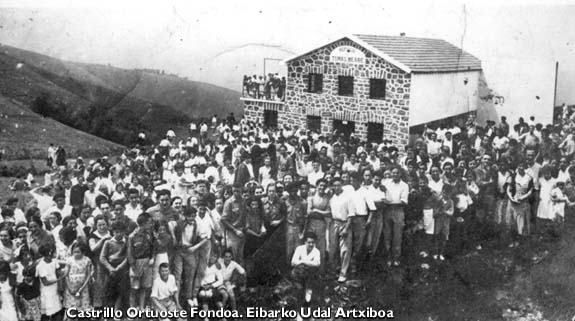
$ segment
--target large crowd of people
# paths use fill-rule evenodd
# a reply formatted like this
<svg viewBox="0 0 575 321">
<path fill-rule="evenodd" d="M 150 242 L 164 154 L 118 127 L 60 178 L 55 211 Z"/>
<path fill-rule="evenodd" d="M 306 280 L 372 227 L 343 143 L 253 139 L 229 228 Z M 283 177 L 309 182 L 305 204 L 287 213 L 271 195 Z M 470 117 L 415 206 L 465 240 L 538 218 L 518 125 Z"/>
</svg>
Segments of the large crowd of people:
<svg viewBox="0 0 575 321">
<path fill-rule="evenodd" d="M 407 235 L 417 234 L 425 239 L 426 248 L 420 253 L 441 262 L 446 259 L 446 244 L 456 241 L 461 249 L 467 246 L 468 229 L 484 224 L 499 224 L 511 247 L 519 246 L 527 236 L 548 227 L 560 230 L 567 212 L 575 206 L 575 125 L 569 110 L 554 124 L 545 125 L 521 119 L 511 127 L 503 116 L 498 124 L 490 120 L 482 127 L 471 116 L 465 123 L 428 127 L 402 151 L 388 141 L 368 142 L 334 133 L 322 134 L 287 125 L 275 130 L 235 118 L 190 127 L 190 137 L 177 137 L 171 129 L 158 145 L 136 145 L 115 158 L 53 162 L 41 185 L 32 177 L 15 179 L 12 194 L 2 209 L 0 232 L 0 319 L 4 321 L 23 320 L 55 320 L 61 318 L 65 308 L 82 310 L 107 306 L 147 308 L 163 311 L 187 307 L 236 309 L 236 295 L 244 289 L 250 272 L 245 263 L 257 259 L 257 252 L 269 250 L 270 242 L 282 250 L 267 254 L 273 258 L 252 265 L 275 265 L 301 287 L 305 305 L 311 301 L 317 281 L 334 272 L 339 283 L 362 275 L 358 268 L 382 258 L 391 269 L 405 265 L 402 245 Z"/>
</svg>

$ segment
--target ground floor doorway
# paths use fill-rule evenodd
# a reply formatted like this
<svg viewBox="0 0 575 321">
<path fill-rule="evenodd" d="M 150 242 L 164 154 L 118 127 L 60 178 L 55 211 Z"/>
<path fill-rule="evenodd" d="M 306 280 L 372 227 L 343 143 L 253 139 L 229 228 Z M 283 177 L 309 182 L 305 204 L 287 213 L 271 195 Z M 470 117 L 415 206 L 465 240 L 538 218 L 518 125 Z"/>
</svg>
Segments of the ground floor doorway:
<svg viewBox="0 0 575 321">
<path fill-rule="evenodd" d="M 343 135 L 343 138 L 347 140 L 351 135 L 351 134 L 355 132 L 355 122 L 336 119 L 333 119 L 333 129 L 335 134 L 338 135 Z"/>
<path fill-rule="evenodd" d="M 383 139 L 384 127 L 385 126 L 381 123 L 368 122 L 367 125 L 367 138 L 368 142 L 372 142 L 381 143 Z"/>
<path fill-rule="evenodd" d="M 263 121 L 264 127 L 271 128 L 277 128 L 278 124 L 278 112 L 274 110 L 264 110 L 263 117 Z"/>
</svg>

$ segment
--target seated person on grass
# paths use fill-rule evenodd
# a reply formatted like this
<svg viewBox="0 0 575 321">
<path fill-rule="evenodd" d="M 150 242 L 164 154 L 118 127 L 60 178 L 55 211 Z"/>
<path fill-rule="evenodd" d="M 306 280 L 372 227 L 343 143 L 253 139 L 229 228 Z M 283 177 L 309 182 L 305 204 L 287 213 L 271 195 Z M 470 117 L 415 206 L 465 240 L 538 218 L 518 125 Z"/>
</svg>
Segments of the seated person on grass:
<svg viewBox="0 0 575 321">
<path fill-rule="evenodd" d="M 292 263 L 292 278 L 301 285 L 302 285 L 305 290 L 305 301 L 307 305 L 310 302 L 314 286 L 314 282 L 318 277 L 319 268 L 321 263 L 319 250 L 315 247 L 317 235 L 313 232 L 308 232 L 304 234 L 305 243 L 297 247 L 292 258 L 291 265 Z"/>
<path fill-rule="evenodd" d="M 237 306 L 236 301 L 234 290 L 236 286 L 241 284 L 240 290 L 243 292 L 245 289 L 245 280 L 246 272 L 244 268 L 239 264 L 233 260 L 233 253 L 231 248 L 224 249 L 223 258 L 219 259 L 218 265 L 223 277 L 224 285 L 226 289 L 227 293 L 227 298 L 222 301 L 224 308 L 227 304 L 228 299 L 231 309 L 235 310 Z"/>
<path fill-rule="evenodd" d="M 154 308 L 159 311 L 168 311 L 181 310 L 182 308 L 179 302 L 179 290 L 176 284 L 174 275 L 170 274 L 169 264 L 164 262 L 159 265 L 159 275 L 153 282 L 150 298 Z"/>
</svg>

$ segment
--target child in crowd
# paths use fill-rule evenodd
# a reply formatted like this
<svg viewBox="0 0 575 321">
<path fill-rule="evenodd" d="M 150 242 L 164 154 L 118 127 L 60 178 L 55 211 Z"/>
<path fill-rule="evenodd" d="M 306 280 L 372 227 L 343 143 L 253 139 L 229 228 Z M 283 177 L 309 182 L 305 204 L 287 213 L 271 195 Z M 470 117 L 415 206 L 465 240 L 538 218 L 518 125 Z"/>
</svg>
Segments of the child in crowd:
<svg viewBox="0 0 575 321">
<path fill-rule="evenodd" d="M 165 311 L 182 310 L 181 306 L 179 302 L 179 292 L 174 275 L 169 272 L 169 263 L 164 262 L 159 265 L 158 277 L 155 278 L 152 287 L 150 297 L 154 308 L 159 311 Z"/>
<path fill-rule="evenodd" d="M 42 244 L 39 249 L 39 252 L 42 257 L 37 264 L 36 269 L 36 276 L 41 280 L 40 289 L 41 299 L 40 297 L 41 307 L 42 319 L 47 320 L 53 320 L 61 318 L 62 305 L 60 296 L 58 292 L 58 282 L 59 282 L 66 277 L 68 270 L 68 264 L 62 261 L 53 259 L 54 255 L 54 244 Z M 66 268 L 64 272 L 58 273 L 61 268 Z"/>
<path fill-rule="evenodd" d="M 16 290 L 16 296 L 20 312 L 20 320 L 29 321 L 40 321 L 42 316 L 41 310 L 40 289 L 40 283 L 38 279 L 35 275 L 36 272 L 34 266 L 27 266 L 23 271 L 23 281 L 18 286 Z"/>
<path fill-rule="evenodd" d="M 139 306 L 140 309 L 144 309 L 146 305 L 146 299 L 152 286 L 153 278 L 154 255 L 153 250 L 153 237 L 152 233 L 153 225 L 152 218 L 149 214 L 144 212 L 138 216 L 137 221 L 139 227 L 129 238 L 128 260 L 130 268 L 130 283 L 131 287 L 130 296 L 130 306 L 133 307 Z M 136 306 L 136 297 L 138 301 Z"/>
<path fill-rule="evenodd" d="M 435 234 L 436 254 L 432 255 L 434 259 L 445 260 L 444 251 L 446 243 L 449 238 L 450 224 L 450 220 L 454 213 L 454 203 L 452 199 L 453 195 L 453 187 L 450 185 L 444 185 L 441 192 L 440 199 L 434 210 L 435 226 Z"/>
<path fill-rule="evenodd" d="M 18 316 L 13 294 L 13 289 L 15 286 L 15 278 L 11 275 L 10 270 L 10 264 L 4 261 L 0 261 L 0 320 L 5 321 L 18 321 Z"/>
<path fill-rule="evenodd" d="M 75 308 L 80 311 L 85 311 L 91 309 L 91 300 L 88 286 L 93 276 L 93 269 L 91 260 L 85 256 L 87 249 L 84 243 L 75 243 L 72 247 L 72 256 L 68 258 L 67 262 L 69 266 L 69 271 L 66 280 L 66 287 L 64 295 L 64 306 L 66 309 Z"/>
<path fill-rule="evenodd" d="M 112 223 L 112 231 L 114 236 L 110 239 L 106 240 L 101 251 L 99 260 L 108 273 L 107 288 L 108 306 L 115 307 L 116 310 L 120 310 L 126 298 L 126 291 L 129 287 L 128 258 L 128 241 L 125 235 L 126 226 L 120 221 Z"/>
<path fill-rule="evenodd" d="M 564 193 L 565 183 L 564 181 L 557 181 L 555 187 L 551 191 L 551 196 L 552 204 L 551 208 L 553 219 L 556 222 L 561 226 L 563 225 L 565 213 L 565 205 L 568 200 Z"/>
<path fill-rule="evenodd" d="M 164 221 L 156 221 L 154 228 L 153 248 L 154 258 L 154 268 L 153 277 L 154 281 L 159 275 L 160 271 L 160 266 L 163 262 L 169 264 L 170 260 L 173 256 L 173 248 L 174 244 L 169 228 L 168 224 Z"/>
</svg>

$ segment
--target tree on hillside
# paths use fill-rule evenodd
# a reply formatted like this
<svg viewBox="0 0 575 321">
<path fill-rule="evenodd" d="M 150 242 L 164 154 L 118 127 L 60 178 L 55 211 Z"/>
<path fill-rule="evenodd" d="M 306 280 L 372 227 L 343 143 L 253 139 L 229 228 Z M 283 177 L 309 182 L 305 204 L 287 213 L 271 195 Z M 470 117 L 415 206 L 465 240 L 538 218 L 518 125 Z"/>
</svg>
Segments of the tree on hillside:
<svg viewBox="0 0 575 321">
<path fill-rule="evenodd" d="M 45 92 L 42 92 L 41 94 L 34 99 L 31 105 L 31 109 L 35 112 L 43 116 L 44 117 L 50 117 L 54 118 L 54 114 L 55 110 L 53 106 L 51 105 L 50 101 L 50 97 L 49 93 Z"/>
</svg>

